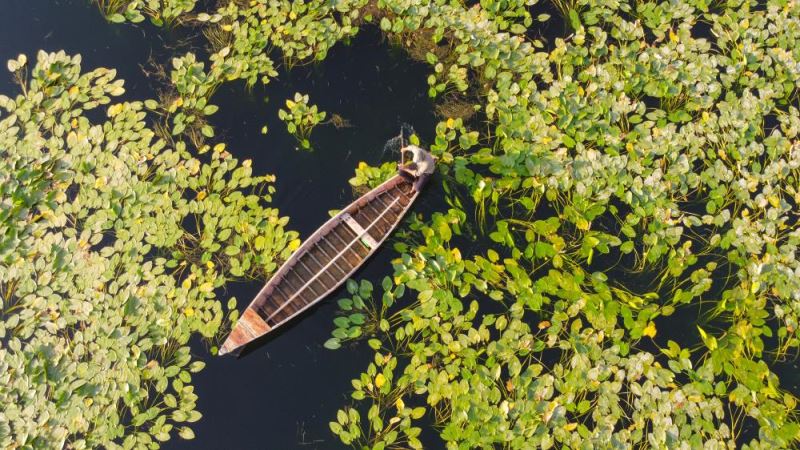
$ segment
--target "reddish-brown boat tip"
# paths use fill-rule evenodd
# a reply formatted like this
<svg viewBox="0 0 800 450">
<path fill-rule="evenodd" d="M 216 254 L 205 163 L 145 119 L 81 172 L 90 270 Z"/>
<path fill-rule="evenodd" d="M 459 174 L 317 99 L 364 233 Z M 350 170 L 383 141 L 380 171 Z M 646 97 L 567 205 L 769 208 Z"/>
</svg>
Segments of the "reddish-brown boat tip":
<svg viewBox="0 0 800 450">
<path fill-rule="evenodd" d="M 244 311 L 237 324 L 219 350 L 219 354 L 222 355 L 229 353 L 254 339 L 265 334 L 272 328 L 264 322 L 255 311 L 248 307 Z"/>
</svg>

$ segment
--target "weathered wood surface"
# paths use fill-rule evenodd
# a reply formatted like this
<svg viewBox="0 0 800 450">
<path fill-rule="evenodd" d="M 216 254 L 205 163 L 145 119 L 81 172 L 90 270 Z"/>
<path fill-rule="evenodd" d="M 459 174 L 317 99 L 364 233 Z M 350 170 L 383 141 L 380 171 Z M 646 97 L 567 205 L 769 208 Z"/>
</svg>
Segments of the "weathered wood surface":
<svg viewBox="0 0 800 450">
<path fill-rule="evenodd" d="M 244 345 L 286 323 L 328 295 L 348 279 L 379 247 L 397 226 L 420 193 L 412 188 L 415 180 L 406 175 L 398 174 L 355 201 L 327 222 L 304 242 L 270 279 L 243 313 L 238 322 L 219 351 L 220 355 L 239 349 Z"/>
</svg>

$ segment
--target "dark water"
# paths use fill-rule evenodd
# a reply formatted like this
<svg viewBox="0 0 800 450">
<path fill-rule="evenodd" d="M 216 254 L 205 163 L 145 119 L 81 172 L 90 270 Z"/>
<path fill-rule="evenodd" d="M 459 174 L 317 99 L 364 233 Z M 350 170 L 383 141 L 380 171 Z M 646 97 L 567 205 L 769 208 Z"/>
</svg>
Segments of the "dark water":
<svg viewBox="0 0 800 450">
<path fill-rule="evenodd" d="M 432 106 L 426 96 L 427 87 L 425 67 L 408 61 L 382 41 L 378 32 L 365 30 L 348 46 L 339 44 L 323 63 L 297 68 L 262 87 L 247 90 L 242 83 L 227 83 L 211 100 L 221 108 L 211 121 L 236 157 L 253 159 L 253 172 L 277 174 L 274 206 L 291 219 L 289 227 L 306 237 L 328 218 L 328 210 L 341 208 L 354 198 L 347 181 L 360 160 L 374 164 L 397 156 L 382 153 L 385 141 L 398 134 L 401 123 L 411 123 L 422 136 L 432 136 Z M 195 346 L 195 355 L 208 364 L 193 380 L 203 418 L 193 426 L 196 440 L 186 442 L 175 436 L 164 448 L 239 449 L 323 449 L 343 447 L 327 427 L 337 409 L 348 403 L 351 379 L 367 366 L 373 353 L 367 346 L 328 351 L 321 344 L 331 336 L 336 294 L 240 359 L 210 357 L 202 346 Z M 127 100 L 154 98 L 156 85 L 141 71 L 151 57 L 163 64 L 185 37 L 146 25 L 109 25 L 87 1 L 5 0 L 0 22 L 0 62 L 25 53 L 32 62 L 38 49 L 82 54 L 84 71 L 100 66 L 118 69 L 118 77 L 126 80 Z M 312 137 L 315 153 L 294 150 L 296 144 L 277 117 L 277 109 L 297 91 L 311 95 L 309 100 L 330 114 L 337 113 L 349 121 L 352 128 L 317 127 Z M 356 276 L 378 281 L 391 270 L 392 249 L 384 247 Z M 243 308 L 261 287 L 261 282 L 228 284 L 226 296 L 236 296 Z M 414 210 L 431 209 L 441 194 L 430 188 L 419 200 Z M 3 64 L 0 92 L 7 95 L 18 92 Z M 267 136 L 260 132 L 265 123 L 269 129 Z"/>
</svg>

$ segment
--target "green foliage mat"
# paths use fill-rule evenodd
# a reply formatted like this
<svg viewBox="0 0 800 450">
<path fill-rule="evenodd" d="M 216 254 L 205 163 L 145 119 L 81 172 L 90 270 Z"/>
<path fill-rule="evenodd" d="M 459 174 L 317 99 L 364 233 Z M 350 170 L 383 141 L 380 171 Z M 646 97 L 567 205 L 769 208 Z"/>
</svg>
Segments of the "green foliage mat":
<svg viewBox="0 0 800 450">
<path fill-rule="evenodd" d="M 75 57 L 41 54 L 29 77 L 25 59 L 8 62 L 23 91 L 14 99 L 1 96 L 0 147 L 0 292 L 2 300 L 0 403 L 11 406 L 0 414 L 0 446 L 136 446 L 167 438 L 172 428 L 196 419 L 185 344 L 192 332 L 213 336 L 223 317 L 213 293 L 229 276 L 267 275 L 297 242 L 276 212 L 264 206 L 270 195 L 240 192 L 270 182 L 231 158 L 205 119 L 218 110 L 210 101 L 222 82 L 266 83 L 277 74 L 276 53 L 287 67 L 326 57 L 331 46 L 356 34 L 360 26 L 379 26 L 390 41 L 430 66 L 429 91 L 443 115 L 430 150 L 436 153 L 449 210 L 412 218 L 400 232 L 393 277 L 385 277 L 378 293 L 370 282 L 350 282 L 328 348 L 364 341 L 375 350 L 374 362 L 353 380 L 353 404 L 342 408 L 329 426 L 344 444 L 374 448 L 420 448 L 422 427 L 432 427 L 448 448 L 792 448 L 800 441 L 796 396 L 782 388 L 773 364 L 797 355 L 800 306 L 797 209 L 800 160 L 800 5 L 795 1 L 636 1 L 555 0 L 542 6 L 533 0 L 462 2 L 456 0 L 224 1 L 213 11 L 196 12 L 192 1 L 97 2 L 110 20 L 199 25 L 211 51 L 207 62 L 190 53 L 172 60 L 171 90 L 157 101 L 109 104 L 123 87 L 105 68 L 81 75 Z M 360 189 L 378 182 L 390 169 L 359 166 L 351 183 Z M 107 104 L 108 121 L 94 125 L 82 112 Z M 538 25 L 565 27 L 561 37 L 548 41 L 538 37 Z M 672 327 L 685 331 L 679 343 L 664 337 Z M 199 232 L 184 229 L 190 215 Z M 758 432 L 742 436 L 745 423 Z"/>
<path fill-rule="evenodd" d="M 414 223 L 403 235 L 393 278 L 384 280 L 381 294 L 373 297 L 371 284 L 351 285 L 352 298 L 343 300 L 329 348 L 368 335 L 376 360 L 353 382 L 355 405 L 342 410 L 330 427 L 344 442 L 376 448 L 420 447 L 420 427 L 432 421 L 448 448 L 604 448 L 609 447 L 704 448 L 785 448 L 797 446 L 800 436 L 795 395 L 783 390 L 770 364 L 797 355 L 800 300 L 798 208 L 800 47 L 800 5 L 794 2 L 636 2 L 553 2 L 571 30 L 552 42 L 529 38 L 536 32 L 529 2 L 480 2 L 480 6 L 412 1 L 377 1 L 371 17 L 391 38 L 432 65 L 429 94 L 443 101 L 472 101 L 487 124 L 448 118 L 439 123 L 433 149 L 441 158 L 451 210 Z M 682 344 L 660 337 L 658 327 L 675 327 L 697 337 Z M 488 249 L 462 256 L 464 238 L 475 239 L 486 233 Z M 741 433 L 747 421 L 759 430 L 745 438 Z M 686 313 L 700 316 L 696 327 L 685 323 Z M 677 322 L 668 319 L 678 308 L 685 311 Z"/>
<path fill-rule="evenodd" d="M 24 55 L 8 64 L 22 83 L 22 93 L 13 98 L 0 96 L 0 298 L 0 405 L 0 446 L 7 448 L 115 447 L 138 448 L 168 439 L 173 428 L 185 439 L 194 435 L 184 424 L 200 419 L 190 375 L 204 367 L 201 361 L 192 362 L 187 342 L 194 333 L 213 339 L 223 320 L 222 307 L 214 291 L 232 277 L 269 275 L 297 244 L 296 233 L 283 230 L 288 221 L 267 205 L 272 189 L 270 176 L 252 176 L 249 160 L 241 164 L 219 145 L 197 151 L 211 153 L 202 161 L 192 156 L 182 141 L 171 147 L 153 135 L 142 102 L 114 102 L 125 90 L 113 70 L 97 69 L 82 75 L 79 58 L 41 52 L 29 73 Z M 108 118 L 95 124 L 88 114 L 102 106 Z M 227 305 L 235 321 L 235 299 Z"/>
</svg>

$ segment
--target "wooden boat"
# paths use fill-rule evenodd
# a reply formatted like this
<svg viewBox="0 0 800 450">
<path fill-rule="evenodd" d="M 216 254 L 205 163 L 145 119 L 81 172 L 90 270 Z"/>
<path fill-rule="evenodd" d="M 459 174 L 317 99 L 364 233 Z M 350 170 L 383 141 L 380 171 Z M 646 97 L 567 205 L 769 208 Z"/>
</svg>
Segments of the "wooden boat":
<svg viewBox="0 0 800 450">
<path fill-rule="evenodd" d="M 220 355 L 231 352 L 285 324 L 324 298 L 346 281 L 380 246 L 397 226 L 418 196 L 420 189 L 430 174 L 413 175 L 400 169 L 395 176 L 356 200 L 327 222 L 306 240 L 269 280 L 242 314 L 238 322 L 220 349 Z"/>
</svg>

